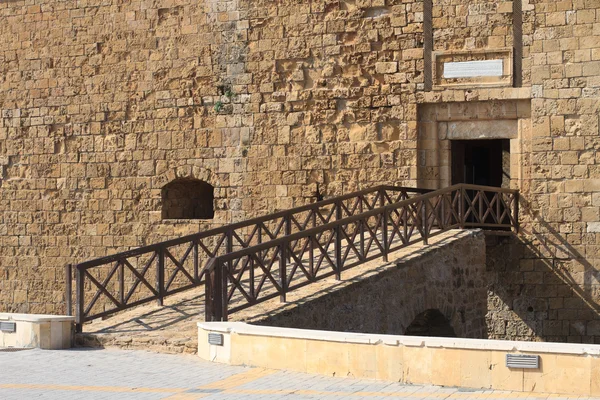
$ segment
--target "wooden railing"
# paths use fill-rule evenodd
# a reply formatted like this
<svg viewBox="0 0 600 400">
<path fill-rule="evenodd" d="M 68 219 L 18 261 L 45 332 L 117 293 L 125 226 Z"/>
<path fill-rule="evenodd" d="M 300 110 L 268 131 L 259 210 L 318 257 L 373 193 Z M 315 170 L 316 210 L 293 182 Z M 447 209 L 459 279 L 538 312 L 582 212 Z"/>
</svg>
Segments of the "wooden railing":
<svg viewBox="0 0 600 400">
<path fill-rule="evenodd" d="M 75 313 L 77 329 L 85 322 L 155 300 L 162 304 L 164 297 L 200 286 L 203 282 L 208 261 L 239 250 L 282 238 L 353 216 L 420 195 L 430 192 L 430 190 L 388 186 L 380 186 L 360 191 L 304 206 L 229 225 L 188 236 L 151 245 L 66 267 L 66 295 L 67 311 L 71 316 L 73 299 L 72 286 L 73 271 L 75 275 Z"/>
<path fill-rule="evenodd" d="M 205 317 L 207 321 L 226 321 L 229 314 L 267 300 L 278 297 L 284 302 L 287 293 L 312 282 L 334 275 L 340 280 L 343 271 L 381 256 L 387 261 L 387 256 L 391 252 L 421 241 L 426 244 L 429 238 L 455 228 L 479 228 L 513 230 L 518 232 L 518 191 L 498 188 L 460 184 L 444 189 L 435 191 L 345 217 L 341 214 L 346 209 L 339 201 L 333 201 L 334 211 L 338 218 L 323 225 L 278 238 L 267 242 L 212 258 L 207 269 L 207 278 L 205 282 Z"/>
</svg>

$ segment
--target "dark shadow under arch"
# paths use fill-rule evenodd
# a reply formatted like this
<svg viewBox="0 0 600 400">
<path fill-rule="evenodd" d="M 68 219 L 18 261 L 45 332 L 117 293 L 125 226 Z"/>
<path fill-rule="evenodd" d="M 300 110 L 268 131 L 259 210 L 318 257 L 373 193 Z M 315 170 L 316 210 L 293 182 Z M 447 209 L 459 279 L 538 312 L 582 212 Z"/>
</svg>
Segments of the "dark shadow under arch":
<svg viewBox="0 0 600 400">
<path fill-rule="evenodd" d="M 174 180 L 163 187 L 161 192 L 162 204 L 162 219 L 210 219 L 214 218 L 214 187 L 207 182 L 195 179 L 186 178 Z"/>
<path fill-rule="evenodd" d="M 448 319 L 437 309 L 429 309 L 417 315 L 411 324 L 407 328 L 404 335 L 411 336 L 421 336 L 444 337 L 457 337 L 455 332 Z"/>
</svg>

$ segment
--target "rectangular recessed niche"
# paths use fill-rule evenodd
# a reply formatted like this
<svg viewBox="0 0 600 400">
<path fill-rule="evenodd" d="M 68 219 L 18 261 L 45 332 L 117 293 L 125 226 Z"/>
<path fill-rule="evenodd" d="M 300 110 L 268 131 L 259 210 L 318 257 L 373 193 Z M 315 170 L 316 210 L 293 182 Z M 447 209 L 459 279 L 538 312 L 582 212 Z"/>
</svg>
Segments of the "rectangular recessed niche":
<svg viewBox="0 0 600 400">
<path fill-rule="evenodd" d="M 503 74 L 503 59 L 497 59 L 495 60 L 469 61 L 459 62 L 445 62 L 443 76 L 445 78 L 461 78 L 484 77 L 501 77 Z"/>
<path fill-rule="evenodd" d="M 508 368 L 523 369 L 539 369 L 539 355 L 533 355 L 511 354 L 506 354 L 506 365 Z"/>
</svg>

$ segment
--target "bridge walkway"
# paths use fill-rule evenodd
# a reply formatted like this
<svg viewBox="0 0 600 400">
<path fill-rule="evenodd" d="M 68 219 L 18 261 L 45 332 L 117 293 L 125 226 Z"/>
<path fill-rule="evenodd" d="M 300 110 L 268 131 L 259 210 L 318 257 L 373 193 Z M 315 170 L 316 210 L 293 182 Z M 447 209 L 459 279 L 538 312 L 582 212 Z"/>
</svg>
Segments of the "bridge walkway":
<svg viewBox="0 0 600 400">
<path fill-rule="evenodd" d="M 84 332 L 77 335 L 78 345 L 83 346 L 134 349 L 144 349 L 164 353 L 188 353 L 192 354 L 197 352 L 197 331 L 196 322 L 204 320 L 204 311 L 205 299 L 203 286 L 166 298 L 163 306 L 151 303 L 122 312 L 104 320 L 98 319 L 84 326 Z M 436 251 L 441 247 L 460 239 L 467 232 L 460 230 L 452 230 L 431 238 L 429 244 L 417 243 L 389 254 L 389 262 L 376 259 L 345 271 L 341 280 L 337 280 L 332 276 L 305 286 L 288 294 L 286 302 L 282 304 L 277 297 L 230 315 L 230 320 L 258 323 L 265 318 L 284 309 L 289 310 L 303 303 L 345 288 L 354 283 L 396 266 L 398 261 L 406 262 Z"/>
<path fill-rule="evenodd" d="M 67 309 L 71 311 L 73 298 L 71 272 L 75 269 L 75 313 L 80 344 L 133 348 L 162 348 L 172 352 L 195 352 L 195 324 L 190 323 L 204 317 L 206 321 L 248 320 L 259 315 L 266 315 L 281 307 L 310 298 L 316 293 L 327 293 L 390 264 L 389 259 L 405 260 L 412 255 L 436 250 L 436 244 L 457 236 L 455 230 L 478 228 L 518 231 L 518 190 L 460 184 L 435 191 L 387 186 L 382 186 L 196 234 L 89 261 L 67 268 Z M 150 305 L 158 300 L 158 306 Z"/>
</svg>

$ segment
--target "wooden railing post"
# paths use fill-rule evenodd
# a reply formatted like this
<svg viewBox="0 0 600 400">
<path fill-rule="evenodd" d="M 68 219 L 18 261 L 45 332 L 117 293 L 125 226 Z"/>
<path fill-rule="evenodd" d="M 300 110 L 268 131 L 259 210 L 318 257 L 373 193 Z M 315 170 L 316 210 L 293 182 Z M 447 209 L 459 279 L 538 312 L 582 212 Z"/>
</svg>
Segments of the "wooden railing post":
<svg viewBox="0 0 600 400">
<path fill-rule="evenodd" d="M 212 258 L 206 263 L 205 284 L 205 321 L 210 322 L 214 320 L 214 265 L 214 258 Z"/>
<path fill-rule="evenodd" d="M 427 200 L 423 200 L 422 203 L 421 209 L 422 215 L 421 219 L 422 219 L 423 238 L 423 242 L 426 246 L 428 243 L 428 226 L 427 205 Z"/>
<path fill-rule="evenodd" d="M 248 262 L 249 286 L 248 290 L 250 297 L 255 298 L 256 291 L 255 290 L 255 263 L 254 259 L 250 256 L 248 256 Z M 260 251 L 257 253 L 260 260 L 259 263 L 263 263 L 263 265 L 265 261 L 261 253 L 263 253 Z"/>
<path fill-rule="evenodd" d="M 228 279 L 226 268 L 228 268 L 227 263 L 223 263 L 219 262 L 216 267 L 218 272 L 216 277 L 218 290 L 217 293 L 219 295 L 220 315 L 220 321 L 227 321 L 228 319 L 227 279 Z"/>
<path fill-rule="evenodd" d="M 82 326 L 84 318 L 84 273 L 78 268 L 76 268 L 76 317 L 76 322 L 75 329 L 77 333 L 82 332 Z"/>
<path fill-rule="evenodd" d="M 165 288 L 164 287 L 165 251 L 162 247 L 158 251 L 158 260 L 156 274 L 156 283 L 158 295 L 157 303 L 160 307 L 163 305 L 164 293 Z"/>
<path fill-rule="evenodd" d="M 495 193 L 493 199 L 492 197 L 492 201 L 495 201 L 496 207 L 495 214 L 497 223 L 500 224 L 502 223 L 501 217 L 502 213 L 501 203 L 502 193 Z"/>
<path fill-rule="evenodd" d="M 342 206 L 340 201 L 335 203 L 336 211 L 336 222 L 338 222 L 335 229 L 335 245 L 334 243 L 336 269 L 335 274 L 336 280 L 341 280 L 341 273 L 343 268 L 342 257 L 342 227 L 339 222 L 342 218 Z"/>
<path fill-rule="evenodd" d="M 360 257 L 363 261 L 365 258 L 365 243 L 364 228 L 363 221 L 364 220 L 360 219 L 357 221 L 360 237 Z M 359 209 L 359 214 L 363 214 L 364 210 L 363 208 L 363 204 L 365 200 L 363 196 L 360 196 Z"/>
<path fill-rule="evenodd" d="M 226 309 L 223 303 L 224 297 L 224 291 L 226 294 L 226 285 L 223 287 L 223 279 L 225 274 L 223 274 L 223 266 L 220 260 L 212 258 L 208 263 L 206 271 L 205 286 L 205 320 L 210 322 L 215 321 L 222 321 L 226 316 Z"/>
<path fill-rule="evenodd" d="M 122 261 L 119 265 L 119 301 L 123 306 L 125 302 L 125 272 L 124 270 L 125 266 L 123 262 Z"/>
<path fill-rule="evenodd" d="M 308 246 L 308 253 L 309 269 L 310 281 L 314 281 L 315 274 L 314 261 L 314 250 L 316 238 L 316 235 L 309 235 L 311 236 L 307 236 Z"/>
<path fill-rule="evenodd" d="M 288 236 L 292 234 L 292 223 L 291 219 L 292 217 L 291 213 L 288 213 L 285 217 L 285 235 Z M 292 258 L 291 255 L 291 251 L 287 251 L 289 252 L 286 252 L 287 256 L 287 262 L 291 262 Z M 290 242 L 290 246 L 291 248 L 291 244 Z"/>
<path fill-rule="evenodd" d="M 258 245 L 262 244 L 262 226 L 259 222 L 257 232 L 257 243 Z M 264 261 L 263 251 L 259 251 L 258 254 L 259 258 Z M 251 270 L 253 274 L 254 269 L 253 268 L 253 263 L 251 269 Z M 253 262 L 253 260 L 252 259 L 252 264 Z"/>
<path fill-rule="evenodd" d="M 384 208 L 382 217 L 382 231 L 383 253 L 383 261 L 388 262 L 389 245 L 388 240 L 388 217 L 389 213 L 387 208 Z"/>
<path fill-rule="evenodd" d="M 192 253 L 193 261 L 193 269 L 194 274 L 193 275 L 195 284 L 199 284 L 200 282 L 199 261 L 198 241 L 194 239 L 193 246 L 193 255 Z"/>
<path fill-rule="evenodd" d="M 69 317 L 73 315 L 72 302 L 72 264 L 67 264 L 65 268 L 65 276 L 66 289 L 65 291 L 66 313 Z"/>
<path fill-rule="evenodd" d="M 291 217 L 292 217 L 290 213 L 289 213 L 285 215 L 285 235 L 288 236 L 292 234 L 292 226 Z"/>
<path fill-rule="evenodd" d="M 463 229 L 465 228 L 465 212 L 464 208 L 466 199 L 465 198 L 465 191 L 463 187 L 461 186 L 458 193 L 459 193 L 459 200 L 458 204 L 459 208 L 458 212 L 460 228 Z"/>
<path fill-rule="evenodd" d="M 388 263 L 388 248 L 389 250 L 388 241 L 388 224 L 387 219 L 388 217 L 387 208 L 384 208 L 381 217 L 381 229 L 382 233 L 383 253 L 383 260 Z M 385 207 L 385 189 L 380 189 L 380 207 Z"/>
<path fill-rule="evenodd" d="M 287 282 L 287 258 L 286 251 L 289 242 L 286 239 L 279 247 L 279 253 L 280 251 L 279 260 L 279 273 L 281 290 L 280 297 L 280 302 L 286 302 Z"/>
<path fill-rule="evenodd" d="M 487 195 L 486 194 L 485 191 L 481 190 L 478 191 L 479 197 L 478 202 L 479 200 L 479 209 L 478 207 L 479 214 L 478 218 L 480 223 L 484 224 L 485 223 L 484 216 L 485 214 L 483 208 L 484 201 L 483 197 Z"/>
<path fill-rule="evenodd" d="M 440 198 L 441 203 L 440 218 L 440 229 L 444 230 L 446 227 L 446 211 L 445 213 L 446 205 L 446 194 L 442 194 Z"/>
<path fill-rule="evenodd" d="M 517 192 L 513 195 L 514 197 L 514 205 L 515 203 L 514 210 L 514 224 L 515 234 L 519 233 L 520 226 L 519 217 L 519 192 Z"/>
<path fill-rule="evenodd" d="M 228 254 L 232 252 L 233 250 L 233 231 L 232 229 L 228 229 L 226 233 L 227 238 L 226 242 L 226 254 Z"/>
</svg>

